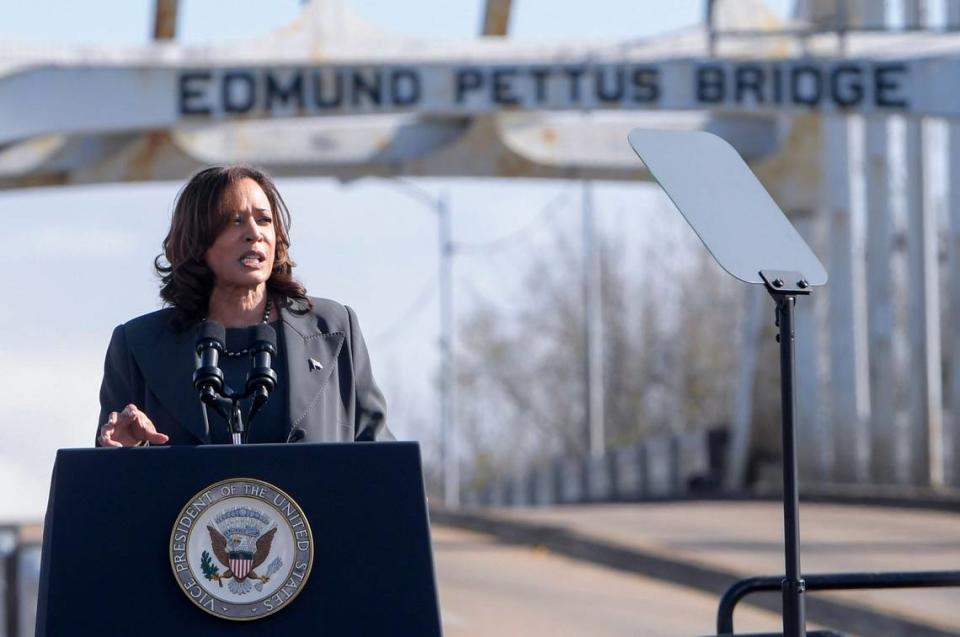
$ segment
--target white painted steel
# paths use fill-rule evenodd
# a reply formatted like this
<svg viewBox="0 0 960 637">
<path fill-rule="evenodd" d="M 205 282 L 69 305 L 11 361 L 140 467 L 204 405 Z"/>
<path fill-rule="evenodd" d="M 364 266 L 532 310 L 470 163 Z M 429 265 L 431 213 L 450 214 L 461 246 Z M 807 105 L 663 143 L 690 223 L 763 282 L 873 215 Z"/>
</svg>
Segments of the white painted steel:
<svg viewBox="0 0 960 637">
<path fill-rule="evenodd" d="M 834 440 L 834 476 L 840 482 L 856 482 L 864 479 L 866 472 L 862 451 L 865 447 L 863 401 L 864 380 L 858 377 L 862 368 L 860 360 L 865 354 L 858 346 L 857 331 L 866 328 L 858 322 L 855 291 L 859 282 L 855 280 L 854 232 L 851 211 L 848 137 L 848 120 L 843 117 L 828 117 L 823 120 L 823 163 L 824 203 L 829 225 L 829 263 L 831 274 L 831 284 L 828 289 L 829 299 L 829 325 L 831 426 Z"/>
<path fill-rule="evenodd" d="M 945 20 L 944 24 L 947 29 L 956 29 L 960 28 L 960 0 L 945 0 Z"/>
<path fill-rule="evenodd" d="M 910 461 L 908 470 L 911 481 L 916 484 L 942 485 L 941 404 L 941 377 L 940 362 L 938 265 L 936 255 L 936 219 L 934 211 L 927 205 L 925 196 L 926 170 L 923 120 L 919 118 L 906 118 L 904 143 L 905 171 L 904 181 L 907 219 L 907 297 L 908 317 L 907 326 L 910 351 L 909 436 Z M 903 0 L 904 24 L 908 27 L 922 27 L 928 22 L 925 0 Z"/>
<path fill-rule="evenodd" d="M 946 199 L 948 214 L 948 232 L 946 244 L 948 275 L 948 323 L 952 328 L 946 341 L 950 343 L 948 375 L 949 381 L 948 402 L 945 406 L 945 430 L 948 434 L 947 439 L 952 441 L 951 449 L 952 453 L 949 464 L 950 475 L 945 476 L 955 485 L 960 485 L 960 403 L 960 330 L 955 322 L 960 315 L 960 122 L 951 122 L 948 126 L 948 173 Z"/>
<path fill-rule="evenodd" d="M 895 450 L 897 439 L 894 419 L 896 408 L 894 388 L 897 381 L 893 353 L 894 312 L 892 299 L 893 287 L 891 265 L 894 247 L 894 231 L 890 203 L 892 192 L 890 185 L 892 177 L 889 162 L 889 139 L 887 118 L 867 117 L 864 124 L 865 150 L 862 171 L 865 183 L 866 269 L 867 325 L 869 338 L 870 438 L 871 479 L 876 483 L 895 483 L 897 474 Z"/>
<path fill-rule="evenodd" d="M 853 5 L 853 11 L 855 19 L 854 24 L 861 27 L 880 29 L 885 28 L 887 24 L 887 6 L 888 2 L 885 0 L 854 0 Z"/>
<path fill-rule="evenodd" d="M 830 480 L 833 472 L 833 452 L 831 436 L 825 417 L 827 411 L 823 408 L 824 396 L 821 379 L 823 375 L 818 353 L 824 340 L 818 324 L 817 307 L 826 300 L 824 294 L 816 293 L 810 296 L 798 297 L 795 309 L 795 350 L 796 371 L 795 378 L 798 401 L 797 421 L 799 476 L 801 482 L 816 480 Z M 819 242 L 817 234 L 817 218 L 814 211 L 793 211 L 789 217 L 799 233 L 815 250 Z"/>
<path fill-rule="evenodd" d="M 716 109 L 726 112 L 770 113 L 822 111 L 895 112 L 943 116 L 960 116 L 960 105 L 952 92 L 939 89 L 939 78 L 960 76 L 960 58 L 890 58 L 884 54 L 861 58 L 823 59 L 762 58 L 749 60 L 699 58 L 647 59 L 586 53 L 579 58 L 519 57 L 512 61 L 489 57 L 456 63 L 413 59 L 405 64 L 374 58 L 338 64 L 313 62 L 273 65 L 243 61 L 208 63 L 186 60 L 166 64 L 90 63 L 22 68 L 0 77 L 0 144 L 43 135 L 70 133 L 96 133 L 169 128 L 180 124 L 261 119 L 409 113 L 435 117 L 460 117 L 505 111 L 682 110 Z"/>
<path fill-rule="evenodd" d="M 743 290 L 743 313 L 740 325 L 738 366 L 734 392 L 730 429 L 730 445 L 725 483 L 727 489 L 734 492 L 741 490 L 746 484 L 750 446 L 752 435 L 753 401 L 752 397 L 757 366 L 757 356 L 764 324 L 763 318 L 769 318 L 769 297 L 764 289 L 757 287 L 748 287 Z"/>
<path fill-rule="evenodd" d="M 946 198 L 948 225 L 946 246 L 948 274 L 948 324 L 955 328 L 949 331 L 947 341 L 950 345 L 948 370 L 950 382 L 944 414 L 946 439 L 951 441 L 950 456 L 944 455 L 950 470 L 944 477 L 954 485 L 960 487 L 960 419 L 960 333 L 954 325 L 953 320 L 960 315 L 960 123 L 951 120 L 947 125 L 947 179 Z M 951 0 L 947 2 L 945 19 L 948 28 L 960 28 L 960 0 Z"/>
<path fill-rule="evenodd" d="M 706 58 L 708 35 L 698 26 L 664 38 L 627 42 L 517 43 L 494 38 L 437 44 L 401 38 L 357 20 L 340 1 L 310 2 L 294 26 L 237 50 L 236 45 L 189 48 L 175 43 L 125 49 L 87 47 L 79 50 L 0 43 L 0 188 L 121 181 L 179 179 L 204 164 L 246 161 L 264 165 L 278 176 L 325 174 L 342 178 L 389 174 L 637 180 L 648 176 L 622 141 L 632 127 L 703 129 L 723 135 L 760 172 L 779 162 L 796 189 L 815 188 L 806 176 L 819 168 L 782 144 L 803 112 L 826 116 L 836 111 L 836 99 L 863 94 L 846 111 L 867 116 L 865 140 L 866 254 L 853 253 L 860 232 L 849 218 L 849 194 L 835 169 L 823 169 L 825 196 L 838 204 L 828 216 L 832 283 L 829 293 L 830 390 L 815 394 L 823 376 L 826 339 L 813 323 L 828 295 L 799 300 L 797 311 L 797 372 L 802 480 L 810 477 L 807 467 L 822 467 L 836 452 L 838 466 L 863 475 L 865 380 L 869 378 L 871 474 L 874 480 L 893 481 L 909 473 L 913 482 L 940 484 L 944 478 L 943 433 L 952 432 L 954 466 L 960 461 L 960 337 L 948 338 L 948 421 L 942 423 L 937 240 L 935 213 L 923 204 L 923 145 L 916 117 L 908 127 L 906 174 L 891 168 L 884 132 L 888 114 L 950 117 L 950 187 L 960 182 L 960 63 L 960 34 L 905 33 L 827 33 L 799 39 L 776 37 L 722 39 L 718 49 L 725 58 Z M 422 97 L 410 104 L 359 98 L 332 108 L 318 108 L 311 82 L 303 90 L 304 108 L 265 99 L 267 76 L 289 79 L 295 71 L 330 79 L 337 70 L 367 78 L 411 69 L 420 83 Z M 766 294 L 754 289 L 743 320 L 728 485 L 742 486 L 749 449 L 752 392 L 758 342 L 768 314 Z M 960 316 L 960 187 L 949 188 L 948 291 L 950 316 Z M 253 72 L 261 101 L 239 118 L 223 111 L 222 81 L 226 72 L 239 69 Z M 657 99 L 597 99 L 598 81 L 612 87 L 621 71 L 656 71 Z M 812 107 L 776 98 L 774 72 L 782 74 L 778 90 L 789 89 L 789 73 L 806 64 L 828 79 Z M 905 176 L 909 214 L 907 276 L 897 281 L 890 264 L 904 258 L 897 252 L 890 185 Z M 191 104 L 211 105 L 210 116 L 181 113 L 179 81 L 185 71 L 210 69 L 212 78 L 198 82 Z M 854 25 L 885 25 L 887 2 L 861 0 L 848 16 Z M 694 82 L 705 67 L 725 84 L 724 99 L 704 100 Z M 766 74 L 764 88 L 736 90 L 737 76 L 752 64 Z M 916 28 L 927 20 L 917 0 L 901 0 L 905 25 Z M 479 73 L 481 86 L 456 100 L 457 72 Z M 831 405 L 836 449 L 821 434 L 829 423 L 815 414 Z M 960 25 L 960 1 L 947 0 L 945 24 Z M 898 324 L 896 298 L 909 294 L 908 326 Z M 896 446 L 917 452 L 910 467 L 898 462 Z M 797 229 L 823 222 L 797 216 Z M 866 305 L 857 304 L 858 286 L 866 286 Z M 870 335 L 867 349 L 850 329 Z M 531 68 L 546 68 L 549 76 L 541 82 Z M 443 407 L 444 419 L 452 418 L 452 403 Z M 828 161 L 842 162 L 837 153 L 826 151 Z M 860 371 L 869 350 L 869 375 Z M 569 67 L 582 70 L 572 82 Z M 828 133 L 826 144 L 841 143 Z M 865 282 L 857 271 L 866 264 Z M 456 481 L 455 466 L 446 471 Z"/>
<path fill-rule="evenodd" d="M 943 474 L 942 457 L 942 412 L 941 397 L 942 389 L 940 353 L 938 269 L 935 213 L 924 201 L 924 175 L 923 128 L 921 120 L 911 119 L 906 122 L 904 143 L 905 175 L 904 184 L 907 206 L 907 263 L 908 335 L 910 350 L 909 426 L 911 458 L 909 475 L 914 484 L 942 485 Z"/>
</svg>

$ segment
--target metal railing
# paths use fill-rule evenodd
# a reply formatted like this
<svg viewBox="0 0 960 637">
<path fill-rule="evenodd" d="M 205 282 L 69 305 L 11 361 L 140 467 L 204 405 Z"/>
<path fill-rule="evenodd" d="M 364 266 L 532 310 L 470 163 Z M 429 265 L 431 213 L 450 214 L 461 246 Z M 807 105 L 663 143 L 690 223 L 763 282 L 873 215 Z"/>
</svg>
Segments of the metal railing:
<svg viewBox="0 0 960 637">
<path fill-rule="evenodd" d="M 0 590 L 4 602 L 0 606 L 0 634 L 4 637 L 28 637 L 34 634 L 40 567 L 41 539 L 41 524 L 6 524 L 0 526 Z"/>
<path fill-rule="evenodd" d="M 960 571 L 919 571 L 915 572 L 885 572 L 805 574 L 803 578 L 806 592 L 847 590 L 921 588 L 948 587 L 960 587 Z M 736 582 L 725 592 L 719 604 L 717 618 L 717 635 L 734 635 L 733 615 L 736 606 L 742 599 L 751 594 L 761 592 L 780 592 L 782 587 L 783 576 L 748 577 Z M 808 636 L 814 633 L 808 632 Z"/>
</svg>

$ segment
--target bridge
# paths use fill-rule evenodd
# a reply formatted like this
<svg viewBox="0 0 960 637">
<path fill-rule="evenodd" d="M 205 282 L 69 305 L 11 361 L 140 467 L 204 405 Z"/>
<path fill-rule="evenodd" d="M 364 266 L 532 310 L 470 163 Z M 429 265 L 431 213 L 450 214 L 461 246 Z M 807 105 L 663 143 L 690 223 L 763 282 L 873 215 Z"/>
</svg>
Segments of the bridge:
<svg viewBox="0 0 960 637">
<path fill-rule="evenodd" d="M 804 504 L 801 526 L 805 571 L 945 569 L 960 564 L 955 496 L 960 452 L 960 340 L 941 330 L 960 309 L 960 188 L 942 175 L 960 167 L 960 108 L 947 78 L 958 76 L 958 2 L 947 3 L 940 25 L 925 23 L 917 2 L 905 1 L 900 28 L 892 29 L 881 2 L 834 24 L 816 12 L 832 2 L 808 2 L 807 22 L 759 29 L 696 29 L 645 42 L 560 47 L 569 58 L 558 64 L 556 50 L 491 39 L 430 49 L 399 40 L 381 41 L 360 27 L 338 34 L 330 3 L 310 3 L 287 43 L 268 37 L 242 56 L 224 48 L 198 52 L 161 42 L 135 51 L 0 51 L 0 188 L 13 189 L 178 179 L 204 162 L 252 160 L 288 177 L 324 175 L 350 181 L 359 175 L 634 180 L 647 178 L 623 142 L 628 129 L 643 124 L 709 129 L 732 139 L 803 233 L 820 239 L 816 249 L 828 258 L 834 287 L 809 306 L 800 360 L 801 392 L 815 408 L 803 411 L 802 473 L 847 494 L 882 484 L 901 495 L 900 508 L 844 503 Z M 434 510 L 434 543 L 446 634 L 708 634 L 713 632 L 719 593 L 736 578 L 781 570 L 780 505 L 765 501 L 692 501 L 671 501 L 524 507 L 476 506 Z M 810 595 L 810 626 L 834 627 L 852 635 L 960 635 L 956 590 Z M 732 420 L 733 446 L 725 482 L 740 489 L 746 482 L 759 344 L 767 308 L 745 298 Z M 5 531 L 7 634 L 28 634 L 38 528 Z M 744 603 L 736 617 L 738 630 L 777 630 L 780 618 L 774 600 L 761 596 Z M 925 508 L 901 508 L 916 499 L 912 488 L 951 494 Z M 947 150 L 938 182 L 929 173 L 936 144 Z M 444 430 L 456 465 L 453 413 L 444 408 Z M 332 54 L 320 63 L 309 53 L 322 43 Z M 454 502 L 461 494 L 455 481 L 448 483 Z"/>
<path fill-rule="evenodd" d="M 773 501 L 728 501 L 714 500 L 519 508 L 477 508 L 433 511 L 433 533 L 445 635 L 462 636 L 498 634 L 614 635 L 713 635 L 719 597 L 734 580 L 748 576 L 783 574 L 781 504 Z M 940 510 L 836 503 L 804 503 L 801 524 L 802 550 L 806 573 L 845 571 L 938 570 L 960 564 L 960 520 L 955 503 Z M 939 636 L 960 634 L 960 611 L 957 588 L 900 591 L 882 590 L 807 593 L 809 627 L 833 628 L 848 635 Z M 781 631 L 778 595 L 762 594 L 742 601 L 734 617 L 737 632 Z"/>
<path fill-rule="evenodd" d="M 731 583 L 743 577 L 783 573 L 781 504 L 773 500 L 664 500 L 659 501 L 536 507 L 473 507 L 432 510 L 432 537 L 444 632 L 447 637 L 485 637 L 489 635 L 589 635 L 593 637 L 714 635 L 720 596 Z M 902 499 L 900 506 L 847 501 L 803 503 L 801 533 L 805 573 L 955 569 L 960 562 L 960 501 Z M 853 637 L 941 637 L 960 634 L 960 608 L 957 588 L 852 591 L 806 594 L 810 628 L 833 628 Z M 4 552 L 4 602 L 0 636 L 31 635 L 39 562 L 39 526 L 20 528 L 20 550 L 10 553 L 10 536 L 0 533 L 0 547 Z M 779 596 L 765 593 L 745 598 L 733 617 L 738 632 L 780 631 Z"/>
</svg>

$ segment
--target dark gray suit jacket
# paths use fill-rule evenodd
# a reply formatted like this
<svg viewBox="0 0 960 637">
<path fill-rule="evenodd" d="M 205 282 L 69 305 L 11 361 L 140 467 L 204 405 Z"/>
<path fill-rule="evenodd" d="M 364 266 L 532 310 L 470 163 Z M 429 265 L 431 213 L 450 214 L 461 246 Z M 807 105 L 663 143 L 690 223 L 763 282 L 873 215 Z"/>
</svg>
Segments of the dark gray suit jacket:
<svg viewBox="0 0 960 637">
<path fill-rule="evenodd" d="M 282 340 L 289 387 L 283 394 L 288 398 L 288 440 L 308 442 L 339 442 L 359 440 L 394 439 L 385 424 L 385 401 L 373 378 L 368 353 L 354 313 L 350 308 L 326 299 L 313 299 L 314 309 L 304 315 L 281 309 L 282 327 L 278 336 Z M 195 352 L 196 334 L 193 329 L 176 334 L 169 325 L 172 309 L 163 309 L 131 320 L 115 329 L 106 355 L 104 375 L 100 393 L 101 410 L 98 426 L 105 422 L 111 411 L 120 411 L 131 402 L 151 418 L 158 431 L 170 436 L 169 444 L 202 444 L 207 442 L 198 396 L 192 385 L 192 376 L 196 363 Z M 226 427 L 221 419 L 210 412 L 210 427 Z"/>
</svg>

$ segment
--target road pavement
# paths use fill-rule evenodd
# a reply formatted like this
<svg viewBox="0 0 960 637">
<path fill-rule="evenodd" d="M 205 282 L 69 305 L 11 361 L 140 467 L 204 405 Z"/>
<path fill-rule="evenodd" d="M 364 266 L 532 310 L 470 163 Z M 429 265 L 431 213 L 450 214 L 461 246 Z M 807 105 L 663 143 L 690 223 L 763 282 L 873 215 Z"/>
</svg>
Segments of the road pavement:
<svg viewBox="0 0 960 637">
<path fill-rule="evenodd" d="M 542 544 L 584 562 L 607 563 L 607 570 L 633 583 L 632 595 L 651 604 L 644 617 L 682 617 L 692 622 L 683 628 L 664 623 L 665 634 L 707 634 L 713 627 L 718 592 L 736 578 L 757 575 L 775 575 L 783 572 L 782 509 L 778 502 L 708 501 L 517 508 L 475 509 L 455 513 L 434 511 L 434 520 L 464 528 L 485 529 L 513 542 L 511 547 L 486 539 L 488 555 L 526 562 L 532 559 L 523 545 Z M 804 503 L 801 508 L 801 553 L 804 572 L 923 570 L 960 570 L 960 515 L 949 512 L 883 507 Z M 855 616 L 861 608 L 867 625 L 882 626 L 874 620 L 884 616 L 900 622 L 883 627 L 884 635 L 903 634 L 960 635 L 960 588 L 895 591 L 853 591 L 814 595 L 811 599 L 827 600 L 826 613 Z M 772 625 L 747 617 L 748 605 L 739 605 L 735 622 L 738 631 L 770 630 Z M 669 601 L 684 590 L 708 598 L 701 603 L 690 597 L 680 610 Z M 670 583 L 672 593 L 640 593 Z M 617 563 L 621 556 L 634 565 L 625 567 Z M 571 620 L 570 627 L 583 628 Z M 847 624 L 858 624 L 859 616 Z M 612 572 L 620 569 L 634 574 Z"/>
<path fill-rule="evenodd" d="M 569 637 L 669 637 L 711 634 L 714 630 L 717 600 L 714 596 L 642 576 L 627 574 L 554 554 L 547 549 L 503 544 L 486 535 L 435 525 L 432 530 L 442 616 L 445 637 L 534 636 Z M 779 625 L 779 616 L 772 612 L 749 608 L 738 614 L 738 619 L 758 630 L 775 630 Z"/>
</svg>

